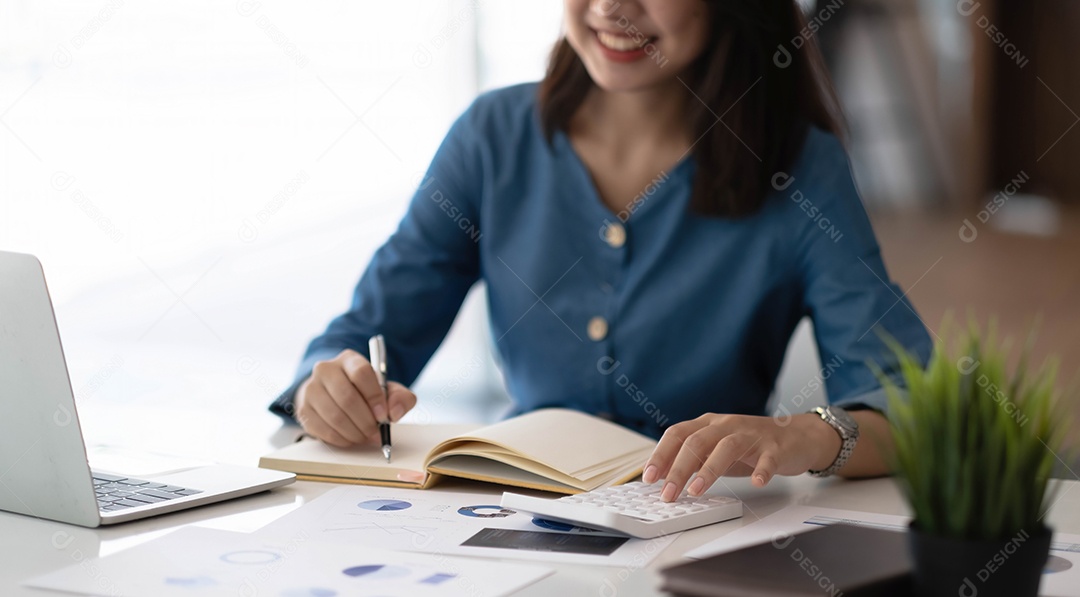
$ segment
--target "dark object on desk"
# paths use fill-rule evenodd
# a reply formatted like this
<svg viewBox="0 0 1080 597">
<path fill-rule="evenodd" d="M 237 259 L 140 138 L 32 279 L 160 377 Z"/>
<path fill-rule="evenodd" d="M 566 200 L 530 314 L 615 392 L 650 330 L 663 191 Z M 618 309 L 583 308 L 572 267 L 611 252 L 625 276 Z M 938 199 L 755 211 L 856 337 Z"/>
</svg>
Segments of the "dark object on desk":
<svg viewBox="0 0 1080 597">
<path fill-rule="evenodd" d="M 914 565 L 912 584 L 920 597 L 929 597 L 967 595 L 985 597 L 1034 597 L 1038 595 L 1044 568 L 1047 564 L 1052 537 L 1051 531 L 1041 523 L 1034 531 L 1023 530 L 1009 537 L 997 540 L 974 540 L 943 537 L 922 532 L 913 524 L 908 533 Z"/>
<path fill-rule="evenodd" d="M 616 537 L 608 535 L 594 535 L 525 531 L 490 528 L 484 528 L 462 543 L 463 546 L 497 548 L 547 552 L 598 555 L 605 556 L 610 555 L 630 539 L 626 537 Z"/>
<path fill-rule="evenodd" d="M 685 597 L 796 597 L 826 595 L 897 597 L 910 595 L 909 575 L 912 567 L 905 533 L 840 524 L 789 536 L 779 536 L 768 542 L 663 570 L 663 590 Z"/>
</svg>

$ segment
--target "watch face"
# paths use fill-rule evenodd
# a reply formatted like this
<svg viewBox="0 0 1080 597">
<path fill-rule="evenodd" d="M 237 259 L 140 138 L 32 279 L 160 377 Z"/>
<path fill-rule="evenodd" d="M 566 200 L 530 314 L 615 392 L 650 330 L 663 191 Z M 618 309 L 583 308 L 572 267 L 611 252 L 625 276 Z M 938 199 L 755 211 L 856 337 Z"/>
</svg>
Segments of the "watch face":
<svg viewBox="0 0 1080 597">
<path fill-rule="evenodd" d="M 858 423 L 847 411 L 841 408 L 831 407 L 829 410 L 829 414 L 833 416 L 837 423 L 845 430 L 852 434 L 856 433 L 858 430 Z"/>
</svg>

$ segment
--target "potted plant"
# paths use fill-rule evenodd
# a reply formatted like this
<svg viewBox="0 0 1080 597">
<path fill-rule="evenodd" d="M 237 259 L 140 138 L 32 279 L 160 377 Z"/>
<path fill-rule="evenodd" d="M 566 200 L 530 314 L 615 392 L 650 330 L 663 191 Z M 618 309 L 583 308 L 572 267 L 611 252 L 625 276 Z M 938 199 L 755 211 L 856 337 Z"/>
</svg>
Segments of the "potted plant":
<svg viewBox="0 0 1080 597">
<path fill-rule="evenodd" d="M 889 341 L 899 360 L 905 390 L 881 375 L 889 400 L 891 434 L 895 444 L 895 473 L 914 515 L 908 535 L 914 567 L 913 584 L 918 596 L 1036 597 L 1043 568 L 1047 560 L 1051 536 L 1043 517 L 1050 503 L 1048 485 L 1066 427 L 1058 407 L 1057 363 L 1049 359 L 1032 375 L 1027 372 L 1031 341 L 1022 350 L 1017 368 L 1010 374 L 1005 364 L 1011 353 L 1009 341 L 998 344 L 993 326 L 984 342 L 975 324 L 958 334 L 953 352 L 940 340 L 926 365 L 894 342 Z"/>
</svg>

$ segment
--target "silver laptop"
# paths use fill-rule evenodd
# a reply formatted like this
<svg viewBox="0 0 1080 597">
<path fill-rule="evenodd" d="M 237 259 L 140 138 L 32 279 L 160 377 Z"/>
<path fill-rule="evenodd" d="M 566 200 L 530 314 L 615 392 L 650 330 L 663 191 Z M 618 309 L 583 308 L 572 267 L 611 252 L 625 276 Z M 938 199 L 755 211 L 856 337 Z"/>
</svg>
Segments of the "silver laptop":
<svg viewBox="0 0 1080 597">
<path fill-rule="evenodd" d="M 91 527 L 128 521 L 256 493 L 294 482 L 294 474 L 249 467 L 218 465 L 187 469 L 158 476 L 135 478 L 120 474 L 99 472 L 90 470 L 59 335 L 41 264 L 34 256 L 0 251 L 0 510 Z"/>
</svg>

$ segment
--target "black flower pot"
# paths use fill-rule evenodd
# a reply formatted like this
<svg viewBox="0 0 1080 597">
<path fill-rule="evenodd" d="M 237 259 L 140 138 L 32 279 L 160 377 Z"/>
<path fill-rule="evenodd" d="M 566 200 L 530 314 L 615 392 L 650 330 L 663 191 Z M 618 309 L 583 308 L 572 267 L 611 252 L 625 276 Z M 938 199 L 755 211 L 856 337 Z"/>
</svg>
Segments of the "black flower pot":
<svg viewBox="0 0 1080 597">
<path fill-rule="evenodd" d="M 1044 525 L 1030 531 L 1024 530 L 1008 538 L 988 541 L 955 539 L 922 533 L 913 522 L 910 527 L 909 542 L 914 567 L 913 584 L 916 596 L 925 597 L 1037 597 L 1043 570 L 1048 558 L 1052 532 Z"/>
</svg>

